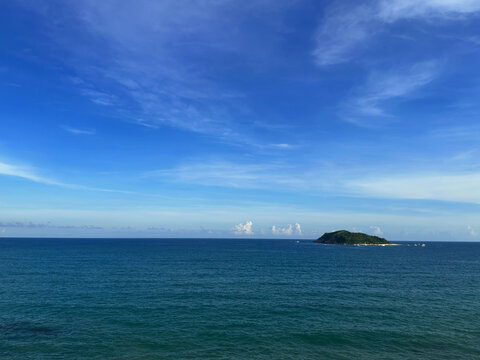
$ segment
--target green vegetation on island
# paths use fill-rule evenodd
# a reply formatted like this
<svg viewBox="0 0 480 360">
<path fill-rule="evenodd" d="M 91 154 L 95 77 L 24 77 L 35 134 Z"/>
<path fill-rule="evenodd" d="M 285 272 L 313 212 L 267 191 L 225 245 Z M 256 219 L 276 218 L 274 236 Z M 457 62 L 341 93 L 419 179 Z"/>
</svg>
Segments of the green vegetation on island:
<svg viewBox="0 0 480 360">
<path fill-rule="evenodd" d="M 316 240 L 314 242 L 325 244 L 351 245 L 391 245 L 391 243 L 385 239 L 377 236 L 373 236 L 362 233 L 353 233 L 345 230 L 341 230 L 328 233 L 326 233 Z"/>
</svg>

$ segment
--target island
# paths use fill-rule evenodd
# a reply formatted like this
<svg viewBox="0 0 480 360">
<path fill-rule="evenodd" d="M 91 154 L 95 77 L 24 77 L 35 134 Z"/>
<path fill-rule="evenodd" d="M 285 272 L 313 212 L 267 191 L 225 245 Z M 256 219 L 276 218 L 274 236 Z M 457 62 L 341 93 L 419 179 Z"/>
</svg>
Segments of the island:
<svg viewBox="0 0 480 360">
<path fill-rule="evenodd" d="M 372 236 L 367 234 L 356 232 L 350 232 L 345 230 L 333 231 L 335 232 L 326 233 L 313 242 L 325 244 L 346 245 L 377 245 L 381 246 L 390 245 L 394 245 L 386 239 L 376 236 Z"/>
</svg>

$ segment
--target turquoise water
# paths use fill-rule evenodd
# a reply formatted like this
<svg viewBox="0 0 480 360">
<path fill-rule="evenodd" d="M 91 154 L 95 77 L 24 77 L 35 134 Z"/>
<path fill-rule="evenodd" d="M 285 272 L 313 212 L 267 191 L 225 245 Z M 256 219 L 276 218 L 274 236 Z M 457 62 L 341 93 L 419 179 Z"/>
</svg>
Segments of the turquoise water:
<svg viewBox="0 0 480 360">
<path fill-rule="evenodd" d="M 406 359 L 480 359 L 480 243 L 430 243 L 424 248 L 403 245 L 392 247 L 354 247 L 316 244 L 309 241 L 271 240 L 210 240 L 32 239 L 0 239 L 0 359 Z"/>
</svg>

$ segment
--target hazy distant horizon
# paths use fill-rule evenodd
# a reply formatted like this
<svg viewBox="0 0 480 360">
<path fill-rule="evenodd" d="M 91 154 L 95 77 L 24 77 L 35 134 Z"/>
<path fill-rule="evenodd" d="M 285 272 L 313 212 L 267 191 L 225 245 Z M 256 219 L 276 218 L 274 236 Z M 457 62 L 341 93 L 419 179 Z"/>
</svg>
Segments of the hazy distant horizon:
<svg viewBox="0 0 480 360">
<path fill-rule="evenodd" d="M 282 238 L 276 237 L 205 237 L 145 237 L 119 236 L 114 237 L 110 236 L 86 237 L 62 236 L 49 236 L 51 237 L 43 236 L 20 236 L 16 237 L 1 237 L 2 239 L 9 240 L 36 240 L 34 239 L 43 240 L 130 240 L 134 241 L 151 240 L 197 240 L 201 241 L 202 240 L 247 241 L 251 240 L 254 241 L 286 241 L 293 242 L 297 241 L 306 242 L 314 242 L 317 238 L 284 237 Z M 454 240 L 448 239 L 438 240 L 425 240 L 421 238 L 410 238 L 410 240 L 387 239 L 394 243 L 404 244 L 441 243 L 476 243 L 480 241 L 476 240 Z"/>
</svg>

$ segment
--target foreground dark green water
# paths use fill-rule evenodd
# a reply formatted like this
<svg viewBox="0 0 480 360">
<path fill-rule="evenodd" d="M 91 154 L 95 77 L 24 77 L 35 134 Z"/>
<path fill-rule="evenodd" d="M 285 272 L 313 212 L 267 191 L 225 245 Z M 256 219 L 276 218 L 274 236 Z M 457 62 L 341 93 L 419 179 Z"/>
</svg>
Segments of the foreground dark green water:
<svg viewBox="0 0 480 360">
<path fill-rule="evenodd" d="M 380 247 L 349 247 L 282 240 L 198 240 L 0 239 L 0 359 L 471 359 L 480 358 L 480 243 L 430 243 L 424 248 L 410 246 Z"/>
</svg>

